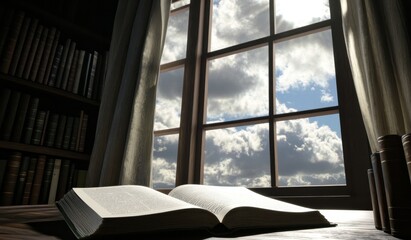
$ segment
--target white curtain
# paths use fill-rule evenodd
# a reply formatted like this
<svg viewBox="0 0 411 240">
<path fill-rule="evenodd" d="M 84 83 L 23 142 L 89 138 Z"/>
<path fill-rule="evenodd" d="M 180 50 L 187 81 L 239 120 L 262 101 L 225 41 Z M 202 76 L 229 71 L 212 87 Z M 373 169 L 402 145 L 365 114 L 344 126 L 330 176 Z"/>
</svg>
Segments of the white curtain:
<svg viewBox="0 0 411 240">
<path fill-rule="evenodd" d="M 136 184 L 149 186 L 151 177 L 151 156 L 152 152 L 154 113 L 157 79 L 159 71 L 160 60 L 164 42 L 168 19 L 170 5 L 170 1 L 132 0 L 120 0 L 118 4 L 111 41 L 108 66 L 98 119 L 94 145 L 88 170 L 87 186 L 102 186 L 124 184 Z"/>
<path fill-rule="evenodd" d="M 355 86 L 371 149 L 375 153 L 378 149 L 377 137 L 390 134 L 402 135 L 411 132 L 411 66 L 409 34 L 406 18 L 405 1 L 401 0 L 341 0 L 344 34 Z"/>
</svg>

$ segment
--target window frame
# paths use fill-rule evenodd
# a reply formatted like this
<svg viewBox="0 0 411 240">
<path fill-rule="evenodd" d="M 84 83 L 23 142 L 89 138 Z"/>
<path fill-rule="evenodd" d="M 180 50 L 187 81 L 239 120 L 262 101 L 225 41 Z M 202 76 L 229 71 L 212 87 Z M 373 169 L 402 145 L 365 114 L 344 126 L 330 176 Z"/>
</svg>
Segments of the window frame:
<svg viewBox="0 0 411 240">
<path fill-rule="evenodd" d="M 186 58 L 174 62 L 163 64 L 160 69 L 162 72 L 184 66 L 184 74 L 181 111 L 179 128 L 156 131 L 155 136 L 179 133 L 179 139 L 176 175 L 176 186 L 190 183 L 201 184 L 203 177 L 203 153 L 206 130 L 239 126 L 243 124 L 269 123 L 270 141 L 270 156 L 272 179 L 272 187 L 266 188 L 249 188 L 255 191 L 265 195 L 283 199 L 287 201 L 315 208 L 370 209 L 370 200 L 366 170 L 369 166 L 369 156 L 370 152 L 354 87 L 344 40 L 341 18 L 340 4 L 338 0 L 329 0 L 331 19 L 283 32 L 274 34 L 274 24 L 270 24 L 270 36 L 262 38 L 211 52 L 208 52 L 210 39 L 211 23 L 210 13 L 212 9 L 212 0 L 197 1 L 193 0 L 188 5 L 172 10 L 172 15 L 189 7 L 189 13 Z M 275 144 L 275 122 L 279 120 L 285 120 L 303 117 L 310 117 L 338 112 L 340 119 L 346 177 L 346 185 L 286 187 L 274 187 L 276 183 Z M 273 44 L 277 42 L 321 31 L 331 29 L 333 43 L 336 79 L 338 98 L 338 106 L 290 113 L 274 114 L 274 64 Z M 205 123 L 206 102 L 207 61 L 264 45 L 268 46 L 269 52 L 269 96 L 270 106 L 268 116 L 214 123 Z M 274 0 L 270 0 L 270 22 L 274 23 Z"/>
</svg>

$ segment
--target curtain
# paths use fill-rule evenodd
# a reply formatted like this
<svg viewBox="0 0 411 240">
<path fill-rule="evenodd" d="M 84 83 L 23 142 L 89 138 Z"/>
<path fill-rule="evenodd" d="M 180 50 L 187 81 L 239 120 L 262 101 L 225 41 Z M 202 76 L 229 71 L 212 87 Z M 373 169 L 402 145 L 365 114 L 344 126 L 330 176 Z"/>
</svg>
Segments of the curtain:
<svg viewBox="0 0 411 240">
<path fill-rule="evenodd" d="M 125 184 L 136 184 L 149 186 L 151 177 L 151 160 L 153 137 L 154 114 L 156 90 L 160 61 L 167 25 L 170 5 L 170 1 L 132 0 L 119 0 L 115 18 L 109 54 L 108 65 L 96 129 L 95 140 L 91 156 L 87 178 L 86 186 L 103 186 Z"/>
<path fill-rule="evenodd" d="M 411 131 L 411 67 L 408 25 L 406 17 L 406 0 L 342 0 L 341 5 L 343 20 L 343 26 L 346 44 L 355 86 L 365 126 L 372 152 L 378 151 L 377 138 L 388 134 L 402 135 Z"/>
</svg>

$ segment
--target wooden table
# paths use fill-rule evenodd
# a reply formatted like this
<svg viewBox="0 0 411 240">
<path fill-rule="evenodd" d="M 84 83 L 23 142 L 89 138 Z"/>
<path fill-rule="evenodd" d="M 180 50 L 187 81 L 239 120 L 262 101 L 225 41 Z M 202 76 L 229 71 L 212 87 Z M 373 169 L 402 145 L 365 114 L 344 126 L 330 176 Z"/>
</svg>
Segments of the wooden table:
<svg viewBox="0 0 411 240">
<path fill-rule="evenodd" d="M 241 235 L 224 238 L 211 237 L 204 233 L 193 233 L 181 232 L 169 233 L 158 236 L 148 235 L 129 237 L 132 239 L 157 239 L 161 238 L 168 239 L 246 239 L 262 240 L 267 239 L 308 239 L 312 240 L 325 239 L 365 239 L 382 240 L 397 239 L 382 231 L 375 229 L 373 219 L 372 211 L 344 210 L 322 210 L 322 212 L 329 221 L 337 223 L 336 227 L 321 228 L 300 230 L 270 232 L 268 233 L 255 232 L 241 233 Z M 56 207 L 49 205 L 23 206 L 0 207 L 0 239 L 4 240 L 13 239 L 75 239 Z"/>
</svg>

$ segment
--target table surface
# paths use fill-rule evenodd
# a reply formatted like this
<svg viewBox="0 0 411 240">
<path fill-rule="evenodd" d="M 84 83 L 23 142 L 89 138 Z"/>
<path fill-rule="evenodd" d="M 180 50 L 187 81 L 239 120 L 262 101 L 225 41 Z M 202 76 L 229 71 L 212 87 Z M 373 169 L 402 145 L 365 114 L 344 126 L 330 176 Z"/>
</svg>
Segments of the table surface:
<svg viewBox="0 0 411 240">
<path fill-rule="evenodd" d="M 334 227 L 270 232 L 253 232 L 243 233 L 237 236 L 230 236 L 231 239 L 252 239 L 256 240 L 261 239 L 308 239 L 312 240 L 323 239 L 382 239 L 397 239 L 386 233 L 375 228 L 374 224 L 372 211 L 352 210 L 321 210 L 324 216 L 330 221 L 338 225 Z M 75 239 L 73 235 L 70 231 L 56 207 L 51 205 L 41 205 L 31 206 L 20 206 L 0 207 L 0 239 Z M 229 238 L 213 237 L 207 236 L 203 234 L 187 234 L 187 232 L 179 232 L 155 237 L 155 239 L 163 237 L 167 239 L 227 239 Z M 138 236 L 138 239 L 153 239 L 151 234 L 146 236 Z M 135 235 L 132 239 L 136 239 Z"/>
</svg>

